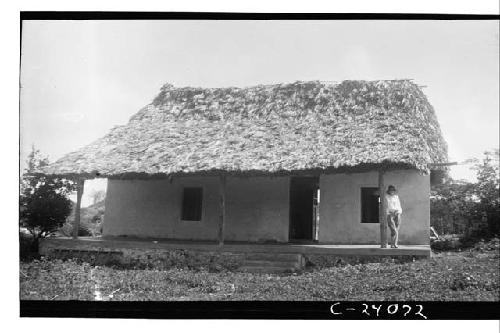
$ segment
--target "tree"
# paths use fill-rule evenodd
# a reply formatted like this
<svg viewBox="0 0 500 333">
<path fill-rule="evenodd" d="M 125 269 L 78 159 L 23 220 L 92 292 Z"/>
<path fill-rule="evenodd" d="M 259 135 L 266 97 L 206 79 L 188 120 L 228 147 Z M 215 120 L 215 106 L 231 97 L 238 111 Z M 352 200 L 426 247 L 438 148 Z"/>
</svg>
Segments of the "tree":
<svg viewBox="0 0 500 333">
<path fill-rule="evenodd" d="M 28 156 L 27 167 L 21 179 L 20 194 L 20 227 L 24 227 L 32 234 L 37 246 L 39 238 L 48 236 L 62 226 L 71 212 L 71 202 L 68 198 L 68 195 L 75 190 L 75 183 L 70 180 L 53 177 L 49 177 L 45 175 L 36 173 L 40 168 L 46 166 L 49 162 L 48 158 L 41 155 L 40 151 L 33 146 L 31 152 Z"/>
<path fill-rule="evenodd" d="M 431 193 L 431 224 L 439 234 L 452 234 L 463 233 L 467 228 L 470 220 L 474 218 L 473 214 L 475 205 L 475 199 L 472 188 L 474 184 L 463 181 L 456 181 L 449 177 L 446 177 L 443 183 L 433 186 Z"/>
<path fill-rule="evenodd" d="M 472 163 L 472 169 L 476 171 L 477 179 L 475 183 L 454 180 L 447 176 L 443 183 L 433 186 L 431 193 L 431 224 L 440 234 L 457 233 L 464 233 L 470 235 L 474 233 L 481 236 L 486 237 L 492 236 L 499 233 L 499 163 L 499 152 L 498 149 L 485 152 L 483 160 L 475 159 L 471 159 L 466 162 Z"/>
<path fill-rule="evenodd" d="M 474 164 L 472 168 L 476 170 L 477 178 L 477 182 L 476 193 L 482 202 L 489 205 L 498 204 L 499 200 L 499 166 L 500 154 L 498 149 L 494 149 L 496 150 L 484 152 L 484 157 L 482 161 L 475 159 L 471 160 Z"/>
<path fill-rule="evenodd" d="M 475 161 L 473 168 L 476 172 L 477 176 L 477 184 L 474 188 L 474 193 L 477 197 L 479 201 L 478 205 L 478 209 L 482 214 L 483 218 L 487 221 L 489 234 L 499 234 L 500 230 L 500 178 L 499 171 L 500 154 L 498 149 L 491 151 L 485 151 L 483 161 Z"/>
</svg>

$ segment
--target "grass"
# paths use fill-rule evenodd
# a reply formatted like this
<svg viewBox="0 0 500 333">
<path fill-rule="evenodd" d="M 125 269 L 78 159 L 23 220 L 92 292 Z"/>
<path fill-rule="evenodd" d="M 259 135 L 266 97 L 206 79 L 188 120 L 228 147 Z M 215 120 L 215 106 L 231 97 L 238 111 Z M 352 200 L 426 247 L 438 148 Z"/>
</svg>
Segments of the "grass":
<svg viewBox="0 0 500 333">
<path fill-rule="evenodd" d="M 387 262 L 350 265 L 344 264 L 336 267 L 322 268 L 311 268 L 299 274 L 284 274 L 280 275 L 240 273 L 228 271 L 214 273 L 206 271 L 177 268 L 162 270 L 147 269 L 143 270 L 101 266 L 95 266 L 81 262 L 44 259 L 21 263 L 20 286 L 21 299 L 68 300 L 66 299 L 95 300 L 96 292 L 105 300 L 133 301 L 142 300 L 157 300 L 168 301 L 191 300 L 344 300 L 391 301 L 395 300 L 436 301 L 499 301 L 499 251 L 497 243 L 494 247 L 477 249 L 460 252 L 443 252 L 434 254 L 431 259 L 405 263 Z"/>
</svg>

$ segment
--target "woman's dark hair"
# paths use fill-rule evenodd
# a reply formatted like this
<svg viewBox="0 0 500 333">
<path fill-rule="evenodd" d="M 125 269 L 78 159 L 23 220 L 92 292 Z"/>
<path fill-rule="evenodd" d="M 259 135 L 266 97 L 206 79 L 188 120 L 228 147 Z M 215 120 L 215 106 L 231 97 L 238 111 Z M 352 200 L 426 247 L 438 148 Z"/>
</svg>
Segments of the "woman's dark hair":
<svg viewBox="0 0 500 333">
<path fill-rule="evenodd" d="M 392 191 L 394 191 L 395 193 L 396 189 L 393 185 L 389 185 L 387 190 L 387 194 L 388 194 Z"/>
</svg>

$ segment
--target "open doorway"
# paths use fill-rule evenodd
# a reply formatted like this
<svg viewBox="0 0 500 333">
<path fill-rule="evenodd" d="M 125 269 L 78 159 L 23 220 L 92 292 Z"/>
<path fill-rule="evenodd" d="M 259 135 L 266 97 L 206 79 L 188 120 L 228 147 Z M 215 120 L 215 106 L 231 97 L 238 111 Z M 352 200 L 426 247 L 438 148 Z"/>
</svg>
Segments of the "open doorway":
<svg viewBox="0 0 500 333">
<path fill-rule="evenodd" d="M 290 214 L 289 237 L 289 241 L 317 241 L 318 234 L 319 210 L 319 177 L 292 177 L 290 184 Z"/>
</svg>

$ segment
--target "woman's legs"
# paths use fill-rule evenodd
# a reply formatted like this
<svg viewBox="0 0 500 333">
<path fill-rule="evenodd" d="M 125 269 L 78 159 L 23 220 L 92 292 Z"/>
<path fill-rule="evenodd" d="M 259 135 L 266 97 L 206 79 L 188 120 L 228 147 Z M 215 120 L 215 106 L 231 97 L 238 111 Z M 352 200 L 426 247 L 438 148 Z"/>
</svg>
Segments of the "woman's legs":
<svg viewBox="0 0 500 333">
<path fill-rule="evenodd" d="M 401 223 L 401 214 L 399 213 L 397 214 L 395 214 L 395 224 L 396 230 L 393 242 L 393 244 L 396 248 L 398 245 L 399 230 Z"/>
<path fill-rule="evenodd" d="M 391 233 L 391 246 L 393 247 L 397 247 L 398 243 L 398 233 L 401 220 L 401 214 L 388 214 L 387 217 L 388 226 L 389 226 Z"/>
<path fill-rule="evenodd" d="M 394 238 L 397 231 L 396 230 L 393 216 L 392 214 L 388 214 L 387 217 L 387 224 L 390 230 L 391 234 L 391 247 L 393 246 L 394 242 Z"/>
</svg>

